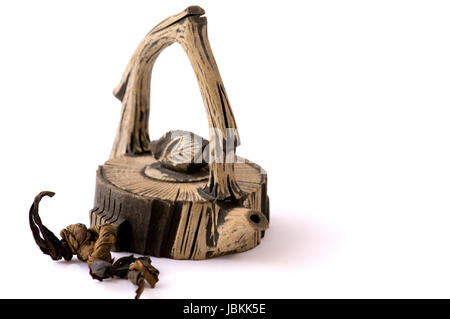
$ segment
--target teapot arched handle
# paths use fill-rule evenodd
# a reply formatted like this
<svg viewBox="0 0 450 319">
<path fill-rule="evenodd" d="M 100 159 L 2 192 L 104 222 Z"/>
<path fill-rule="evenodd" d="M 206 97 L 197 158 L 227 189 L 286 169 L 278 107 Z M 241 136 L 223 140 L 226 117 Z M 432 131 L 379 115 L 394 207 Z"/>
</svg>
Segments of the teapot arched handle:
<svg viewBox="0 0 450 319">
<path fill-rule="evenodd" d="M 150 85 L 152 69 L 157 58 L 163 49 L 176 42 L 180 44 L 186 53 L 195 72 L 207 114 L 210 134 L 209 161 L 209 180 L 204 190 L 218 200 L 232 199 L 239 199 L 243 194 L 235 179 L 234 165 L 236 160 L 235 150 L 240 142 L 235 121 L 221 77 L 209 44 L 207 33 L 207 22 L 206 17 L 202 17 L 204 10 L 197 6 L 192 6 L 178 14 L 170 17 L 160 23 L 148 33 L 135 51 L 127 66 L 120 83 L 114 91 L 114 95 L 122 101 L 121 119 L 110 158 L 126 155 L 136 155 L 150 152 L 150 139 L 148 130 L 150 105 Z"/>
</svg>

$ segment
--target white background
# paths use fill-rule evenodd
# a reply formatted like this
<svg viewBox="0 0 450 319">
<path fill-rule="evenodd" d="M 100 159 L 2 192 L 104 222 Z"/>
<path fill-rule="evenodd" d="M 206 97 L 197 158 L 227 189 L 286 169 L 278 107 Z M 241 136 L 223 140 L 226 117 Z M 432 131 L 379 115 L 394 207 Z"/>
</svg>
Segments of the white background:
<svg viewBox="0 0 450 319">
<path fill-rule="evenodd" d="M 88 212 L 93 206 L 96 167 L 108 159 L 119 120 L 121 103 L 111 95 L 133 51 L 148 31 L 163 19 L 195 3 L 206 9 L 210 42 L 234 112 L 242 142 L 237 153 L 263 166 L 268 172 L 272 223 L 260 246 L 250 252 L 203 261 L 180 261 L 152 258 L 161 275 L 157 288 L 144 291 L 143 298 L 278 298 L 450 297 L 450 164 L 450 3 L 444 1 L 76 1 L 5 1 L 0 3 L 0 139 L 1 143 L 0 224 L 0 297 L 49 298 L 133 298 L 135 287 L 126 280 L 93 281 L 89 276 L 87 265 L 76 260 L 55 262 L 41 253 L 34 242 L 28 224 L 28 211 L 35 195 L 42 190 L 56 191 L 56 197 L 41 201 L 41 218 L 56 233 L 70 223 L 88 223 Z M 169 129 L 186 129 L 207 137 L 207 120 L 193 70 L 180 46 L 174 45 L 162 53 L 153 71 L 150 128 L 151 138 L 158 138 Z"/>
</svg>

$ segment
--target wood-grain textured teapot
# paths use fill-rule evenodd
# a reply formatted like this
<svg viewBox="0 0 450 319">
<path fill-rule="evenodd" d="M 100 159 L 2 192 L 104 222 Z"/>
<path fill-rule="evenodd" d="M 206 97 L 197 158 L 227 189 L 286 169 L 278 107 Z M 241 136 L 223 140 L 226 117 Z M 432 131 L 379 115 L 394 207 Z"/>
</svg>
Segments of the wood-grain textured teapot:
<svg viewBox="0 0 450 319">
<path fill-rule="evenodd" d="M 160 23 L 147 34 L 134 53 L 114 94 L 122 103 L 121 119 L 110 158 L 97 172 L 94 207 L 90 213 L 91 226 L 110 222 L 119 226 L 115 250 L 179 259 L 203 259 L 230 253 L 246 251 L 258 245 L 269 224 L 269 202 L 267 194 L 267 176 L 263 169 L 256 164 L 236 156 L 235 149 L 240 142 L 234 117 L 207 36 L 207 23 L 203 8 L 192 6 Z M 196 145 L 194 135 L 174 142 L 170 133 L 160 140 L 151 142 L 148 131 L 150 104 L 150 81 L 153 66 L 160 52 L 174 42 L 179 43 L 186 53 L 196 74 L 209 122 L 210 140 Z M 190 159 L 199 165 L 171 165 L 171 159 L 179 149 L 192 149 Z M 208 156 L 197 156 L 200 151 Z M 156 149 L 163 153 L 156 156 Z M 207 164 L 201 164 L 207 157 Z"/>
</svg>

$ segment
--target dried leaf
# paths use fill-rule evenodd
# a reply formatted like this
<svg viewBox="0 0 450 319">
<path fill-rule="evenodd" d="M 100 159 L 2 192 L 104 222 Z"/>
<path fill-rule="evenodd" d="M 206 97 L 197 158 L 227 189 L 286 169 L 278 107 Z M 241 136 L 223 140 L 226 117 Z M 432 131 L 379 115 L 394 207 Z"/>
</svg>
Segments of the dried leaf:
<svg viewBox="0 0 450 319">
<path fill-rule="evenodd" d="M 43 191 L 36 196 L 32 205 L 29 212 L 29 222 L 32 233 L 36 243 L 44 254 L 50 255 L 53 260 L 58 260 L 62 258 L 66 260 L 71 260 L 73 255 L 71 250 L 65 241 L 60 241 L 47 227 L 43 225 L 39 215 L 39 211 L 38 210 L 41 199 L 45 196 L 53 197 L 55 193 L 48 191 Z"/>
<path fill-rule="evenodd" d="M 133 283 L 138 286 L 137 290 L 135 291 L 136 293 L 135 299 L 139 299 L 145 287 L 145 281 L 144 276 L 142 272 L 138 270 L 130 270 L 127 275 L 128 280 L 129 280 Z"/>
<path fill-rule="evenodd" d="M 122 257 L 118 259 L 113 263 L 114 271 L 114 275 L 120 278 L 127 278 L 127 273 L 128 275 L 130 265 L 137 259 L 133 256 L 135 255 L 132 255 L 128 256 Z"/>
<path fill-rule="evenodd" d="M 93 279 L 101 280 L 115 277 L 126 278 L 138 286 L 135 298 L 138 299 L 141 295 L 145 286 L 145 280 L 153 288 L 158 280 L 159 271 L 151 265 L 151 259 L 147 257 L 136 258 L 132 255 L 120 258 L 115 261 L 111 258 L 110 250 L 116 239 L 116 235 L 117 229 L 115 225 L 105 224 L 87 229 L 84 224 L 74 224 L 70 225 L 61 231 L 62 240 L 59 240 L 48 228 L 43 225 L 38 212 L 39 202 L 45 196 L 53 197 L 54 193 L 46 191 L 38 194 L 35 198 L 29 212 L 29 222 L 35 241 L 43 253 L 50 255 L 52 259 L 57 260 L 63 258 L 69 261 L 75 253 L 81 261 L 88 261 L 90 273 Z"/>
<path fill-rule="evenodd" d="M 142 272 L 146 280 L 150 285 L 153 289 L 158 281 L 158 278 L 159 272 L 156 268 L 151 265 L 151 259 L 148 257 L 141 257 L 136 260 L 134 264 L 130 266 L 130 270 L 138 270 Z"/>
<path fill-rule="evenodd" d="M 94 280 L 95 279 L 96 279 L 100 281 L 107 278 L 112 278 L 114 275 L 114 268 L 112 264 L 106 261 L 99 259 L 93 261 L 90 265 L 90 274 Z"/>
</svg>

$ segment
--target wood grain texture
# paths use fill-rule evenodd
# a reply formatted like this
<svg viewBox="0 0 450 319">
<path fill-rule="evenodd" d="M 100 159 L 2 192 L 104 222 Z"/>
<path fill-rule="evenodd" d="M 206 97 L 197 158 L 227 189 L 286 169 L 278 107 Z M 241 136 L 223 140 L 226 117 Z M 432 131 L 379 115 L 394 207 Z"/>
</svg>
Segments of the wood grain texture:
<svg viewBox="0 0 450 319">
<path fill-rule="evenodd" d="M 239 202 L 227 201 L 216 201 L 202 190 L 207 181 L 187 182 L 169 182 L 148 177 L 145 173 L 145 167 L 157 161 L 149 154 L 134 157 L 124 156 L 108 160 L 97 172 L 96 194 L 93 209 L 90 216 L 91 225 L 100 225 L 106 222 L 119 225 L 115 250 L 130 251 L 142 254 L 179 259 L 203 259 L 230 253 L 244 251 L 255 247 L 260 242 L 262 233 L 268 226 L 269 212 L 268 199 L 266 191 L 267 177 L 258 165 L 248 161 L 236 164 L 236 175 L 238 184 L 246 193 L 245 199 Z M 250 218 L 251 214 L 257 216 L 252 222 Z"/>
<path fill-rule="evenodd" d="M 114 224 L 118 226 L 116 250 L 177 259 L 203 259 L 251 249 L 258 245 L 269 225 L 269 200 L 267 194 L 267 174 L 256 164 L 236 156 L 235 150 L 239 142 L 236 124 L 207 36 L 206 19 L 202 8 L 194 6 L 165 20 L 149 32 L 134 53 L 114 94 L 122 101 L 121 119 L 110 158 L 97 172 L 94 206 L 90 213 L 91 225 Z M 170 140 L 170 134 L 159 140 L 165 145 L 158 145 L 158 141 L 151 142 L 148 132 L 151 71 L 156 59 L 163 49 L 176 42 L 181 45 L 189 58 L 196 75 L 208 118 L 210 140 L 197 146 L 189 144 L 189 139 Z M 182 149 L 193 149 L 195 154 L 203 150 L 209 154 L 207 166 L 176 163 L 164 160 L 171 157 L 169 145 L 180 144 Z"/>
<path fill-rule="evenodd" d="M 235 149 L 240 143 L 236 124 L 222 80 L 208 40 L 206 17 L 200 17 L 205 11 L 199 7 L 193 5 L 181 13 L 165 20 L 151 30 L 137 48 L 127 66 L 120 83 L 114 91 L 114 95 L 122 101 L 121 120 L 111 154 L 111 159 L 124 154 L 132 155 L 150 152 L 150 140 L 148 127 L 150 106 L 150 87 L 151 75 L 154 63 L 163 49 L 176 42 L 180 44 L 186 53 L 195 72 L 207 114 L 210 134 L 210 160 L 210 172 L 209 181 L 205 189 L 214 197 L 220 199 L 239 199 L 242 195 L 238 185 L 235 180 L 234 171 Z M 233 152 L 226 153 L 226 146 L 224 141 L 233 138 L 232 144 Z"/>
</svg>

